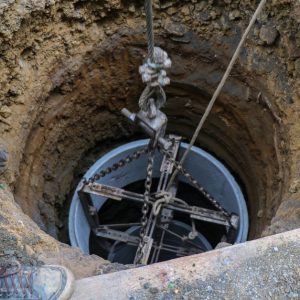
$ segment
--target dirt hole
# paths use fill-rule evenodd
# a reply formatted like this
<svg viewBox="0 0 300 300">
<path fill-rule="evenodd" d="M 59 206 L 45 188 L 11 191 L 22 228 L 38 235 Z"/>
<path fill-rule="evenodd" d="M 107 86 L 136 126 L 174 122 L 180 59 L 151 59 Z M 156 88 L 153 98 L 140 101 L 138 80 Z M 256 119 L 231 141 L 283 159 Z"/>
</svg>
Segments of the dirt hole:
<svg viewBox="0 0 300 300">
<path fill-rule="evenodd" d="M 135 130 L 119 112 L 124 106 L 136 112 L 138 98 L 143 88 L 137 70 L 144 53 L 145 45 L 140 43 L 141 36 L 120 36 L 111 40 L 107 45 L 86 54 L 78 70 L 72 74 L 65 72 L 63 82 L 53 90 L 38 114 L 34 114 L 33 126 L 27 141 L 18 181 L 15 187 L 16 198 L 23 209 L 38 225 L 48 233 L 61 241 L 68 242 L 68 234 L 67 221 L 71 197 L 77 184 L 87 169 L 102 155 L 117 146 L 130 141 L 146 137 L 140 132 Z M 228 168 L 238 182 L 247 200 L 250 222 L 249 239 L 258 238 L 269 223 L 281 202 L 284 183 L 282 172 L 282 162 L 276 146 L 282 138 L 272 111 L 266 108 L 266 101 L 272 101 L 272 95 L 269 95 L 260 78 L 253 78 L 241 67 L 236 67 L 234 76 L 230 78 L 223 91 L 197 142 L 198 146 L 215 156 Z M 182 136 L 188 140 L 201 116 L 224 69 L 222 56 L 216 57 L 211 51 L 207 42 L 201 41 L 195 36 L 191 44 L 180 44 L 170 41 L 166 44 L 161 40 L 160 45 L 167 50 L 174 63 L 170 76 L 173 82 L 167 89 L 167 104 L 164 110 L 169 119 L 168 131 Z"/>
</svg>

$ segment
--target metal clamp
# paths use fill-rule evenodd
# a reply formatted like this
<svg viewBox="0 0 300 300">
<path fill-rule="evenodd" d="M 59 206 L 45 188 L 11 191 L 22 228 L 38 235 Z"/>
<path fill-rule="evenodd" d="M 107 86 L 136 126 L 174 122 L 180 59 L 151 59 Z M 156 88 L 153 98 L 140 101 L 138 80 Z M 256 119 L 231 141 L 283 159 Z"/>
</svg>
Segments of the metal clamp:
<svg viewBox="0 0 300 300">
<path fill-rule="evenodd" d="M 149 118 L 146 112 L 140 110 L 137 114 L 130 112 L 128 109 L 124 108 L 120 112 L 132 122 L 136 124 L 143 129 L 143 131 L 147 133 L 150 137 L 153 142 L 153 147 L 155 147 L 158 143 L 163 149 L 167 150 L 172 146 L 172 142 L 164 138 L 165 133 L 167 124 L 167 117 L 162 111 L 158 110 L 157 111 L 155 118 Z"/>
<path fill-rule="evenodd" d="M 167 52 L 158 47 L 154 47 L 154 62 L 153 62 L 149 59 L 139 68 L 139 72 L 142 76 L 142 81 L 145 83 L 149 84 L 153 87 L 159 86 L 164 86 L 170 84 L 170 80 L 167 76 L 167 74 L 165 70 L 171 68 L 172 64 L 171 60 L 168 56 Z"/>
</svg>

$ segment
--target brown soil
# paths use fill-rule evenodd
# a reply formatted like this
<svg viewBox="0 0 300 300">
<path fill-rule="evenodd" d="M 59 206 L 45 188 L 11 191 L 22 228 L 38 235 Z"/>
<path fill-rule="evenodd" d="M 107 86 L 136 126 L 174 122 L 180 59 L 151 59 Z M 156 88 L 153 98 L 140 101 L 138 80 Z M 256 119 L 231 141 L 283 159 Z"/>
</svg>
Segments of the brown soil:
<svg viewBox="0 0 300 300">
<path fill-rule="evenodd" d="M 9 168 L 3 179 L 10 187 L 20 208 L 14 202 L 8 186 L 1 192 L 0 204 L 11 212 L 0 216 L 0 240 L 5 249 L 12 247 L 6 237 L 17 237 L 17 243 L 22 252 L 27 246 L 32 248 L 32 254 L 61 250 L 62 245 L 42 232 L 39 228 L 56 238 L 66 229 L 66 217 L 69 197 L 80 175 L 92 162 L 93 156 L 98 156 L 114 145 L 136 138 L 137 134 L 118 112 L 122 107 L 137 110 L 137 100 L 143 88 L 137 70 L 145 54 L 144 21 L 140 4 L 134 1 L 31 1 L 19 2 L 11 0 L 0 5 L 0 142 L 6 145 L 10 153 Z M 198 141 L 198 145 L 214 154 L 230 168 L 243 187 L 247 198 L 251 221 L 250 239 L 264 235 L 300 227 L 300 156 L 299 91 L 300 57 L 299 5 L 295 1 L 273 0 L 268 3 L 267 7 L 257 23 Z M 155 8 L 157 43 L 169 52 L 174 64 L 170 76 L 173 83 L 167 88 L 168 102 L 165 110 L 169 118 L 169 130 L 189 138 L 223 73 L 255 6 L 255 1 L 161 1 Z M 27 225 L 22 230 L 14 225 L 17 219 Z M 83 262 L 92 258 L 82 258 L 81 254 L 70 251 Z M 37 246 L 31 246 L 31 235 L 38 239 Z M 38 228 L 20 209 L 36 223 Z"/>
</svg>

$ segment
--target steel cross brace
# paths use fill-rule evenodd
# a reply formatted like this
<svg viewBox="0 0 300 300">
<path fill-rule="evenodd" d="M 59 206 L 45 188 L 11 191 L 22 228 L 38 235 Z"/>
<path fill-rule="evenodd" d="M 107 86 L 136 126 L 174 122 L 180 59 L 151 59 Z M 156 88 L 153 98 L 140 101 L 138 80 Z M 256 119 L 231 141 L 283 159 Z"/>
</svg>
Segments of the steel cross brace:
<svg viewBox="0 0 300 300">
<path fill-rule="evenodd" d="M 133 224 L 123 224 L 101 225 L 99 223 L 97 211 L 92 202 L 91 195 L 100 196 L 118 201 L 127 200 L 143 204 L 144 199 L 144 195 L 137 193 L 127 191 L 123 189 L 109 186 L 97 183 L 92 183 L 82 187 L 78 194 L 92 230 L 96 236 L 109 239 L 116 241 L 123 242 L 129 245 L 136 246 L 139 244 L 139 238 L 131 235 L 124 231 L 113 229 L 112 228 L 129 227 Z M 170 201 L 171 203 L 162 205 L 162 213 L 166 210 L 183 213 L 189 215 L 191 219 L 204 221 L 229 227 L 231 226 L 231 221 L 224 216 L 220 212 L 194 206 L 187 206 Z M 152 248 L 154 251 L 152 260 L 156 260 L 161 250 L 177 253 L 180 256 L 189 255 L 199 253 L 192 249 L 183 251 L 180 247 L 172 248 L 172 245 L 166 245 L 161 239 L 160 244 L 155 243 L 149 236 L 145 248 L 145 256 L 142 262 L 146 264 L 150 256 L 151 250 Z M 170 232 L 167 228 L 167 223 L 160 222 L 159 227 L 163 232 Z M 158 200 L 155 196 L 150 196 L 150 203 L 151 207 Z M 236 217 L 234 214 L 232 218 Z M 199 249 L 201 253 L 203 250 Z M 149 226 L 151 225 L 149 221 Z M 135 223 L 134 225 L 139 225 Z"/>
<path fill-rule="evenodd" d="M 105 185 L 98 183 L 94 183 L 83 186 L 79 193 L 89 197 L 89 195 L 93 195 L 100 196 L 118 201 L 127 200 L 137 202 L 142 204 L 144 200 L 144 195 L 139 193 L 129 192 L 121 188 L 117 188 Z M 227 226 L 231 226 L 231 222 L 220 212 L 208 209 L 195 206 L 186 206 L 182 204 L 178 204 L 175 202 L 176 198 L 172 198 L 171 203 L 167 204 L 163 204 L 163 207 L 171 210 L 184 213 L 190 215 L 191 218 L 221 225 Z M 153 205 L 158 199 L 152 195 L 150 198 L 150 205 Z M 89 209 L 88 211 L 94 211 L 90 209 Z"/>
</svg>

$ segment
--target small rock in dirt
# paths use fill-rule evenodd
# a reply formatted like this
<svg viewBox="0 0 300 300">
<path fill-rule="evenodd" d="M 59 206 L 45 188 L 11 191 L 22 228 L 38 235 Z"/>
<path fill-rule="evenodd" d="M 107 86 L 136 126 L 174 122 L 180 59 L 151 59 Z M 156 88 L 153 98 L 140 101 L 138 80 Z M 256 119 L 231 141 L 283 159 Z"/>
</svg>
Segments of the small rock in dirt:
<svg viewBox="0 0 300 300">
<path fill-rule="evenodd" d="M 150 291 L 151 294 L 157 294 L 159 292 L 158 288 L 152 287 L 151 287 L 149 291 Z"/>
<path fill-rule="evenodd" d="M 3 251 L 4 255 L 8 255 L 11 256 L 15 255 L 15 251 L 13 250 L 5 250 Z"/>
<path fill-rule="evenodd" d="M 257 214 L 258 219 L 259 218 L 262 218 L 264 213 L 264 211 L 263 210 L 259 210 Z"/>
<path fill-rule="evenodd" d="M 295 68 L 296 72 L 300 74 L 300 58 L 298 58 L 295 62 Z"/>
<path fill-rule="evenodd" d="M 130 5 L 128 10 L 130 11 L 128 12 L 134 13 L 136 10 L 134 5 L 132 5 L 134 4 Z"/>
<path fill-rule="evenodd" d="M 146 282 L 143 286 L 144 289 L 149 289 L 150 287 L 150 283 L 148 282 Z"/>
<path fill-rule="evenodd" d="M 233 10 L 233 11 L 229 13 L 229 20 L 235 20 L 240 18 L 241 16 L 241 15 L 240 11 L 236 10 Z"/>
<path fill-rule="evenodd" d="M 7 106 L 3 106 L 2 108 L 1 106 L 0 112 L 0 116 L 1 116 L 6 119 L 6 118 L 10 117 L 12 113 L 11 109 Z"/>
<path fill-rule="evenodd" d="M 179 37 L 183 37 L 186 32 L 187 32 L 187 28 L 179 23 L 167 22 L 164 27 L 165 27 L 166 31 L 171 35 Z"/>
<path fill-rule="evenodd" d="M 277 30 L 274 26 L 264 25 L 263 25 L 260 30 L 260 32 L 259 36 L 262 42 L 267 45 L 271 45 L 274 44 L 279 34 Z"/>
</svg>

